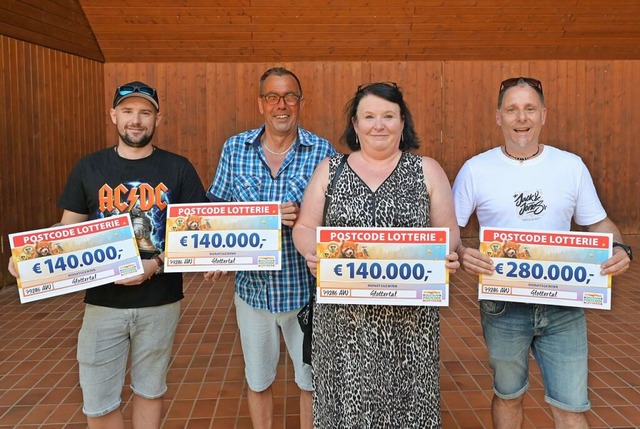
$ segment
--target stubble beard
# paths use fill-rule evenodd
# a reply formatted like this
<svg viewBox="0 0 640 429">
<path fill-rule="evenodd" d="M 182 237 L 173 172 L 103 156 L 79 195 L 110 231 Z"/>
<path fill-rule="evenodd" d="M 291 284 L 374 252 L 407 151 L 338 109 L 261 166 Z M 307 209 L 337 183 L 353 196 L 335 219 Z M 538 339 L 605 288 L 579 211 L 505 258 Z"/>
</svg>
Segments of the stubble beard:
<svg viewBox="0 0 640 429">
<path fill-rule="evenodd" d="M 148 135 L 144 135 L 138 140 L 134 140 L 129 137 L 126 132 L 119 133 L 121 139 L 127 146 L 135 148 L 142 148 L 148 145 L 152 141 L 155 131 L 153 131 Z"/>
</svg>

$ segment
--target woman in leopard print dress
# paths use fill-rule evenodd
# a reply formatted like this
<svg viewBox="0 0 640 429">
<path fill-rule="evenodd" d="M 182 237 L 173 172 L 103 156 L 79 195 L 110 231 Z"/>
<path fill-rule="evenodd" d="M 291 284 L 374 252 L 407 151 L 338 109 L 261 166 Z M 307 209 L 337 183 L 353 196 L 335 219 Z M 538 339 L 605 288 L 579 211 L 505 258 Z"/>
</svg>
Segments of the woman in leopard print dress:
<svg viewBox="0 0 640 429">
<path fill-rule="evenodd" d="M 437 307 L 419 306 L 316 304 L 313 323 L 312 358 L 314 374 L 314 427 L 319 429 L 342 428 L 436 428 L 441 427 L 439 379 L 439 312 Z M 360 88 L 347 106 L 347 128 L 342 138 L 353 151 L 336 181 L 326 213 L 326 220 L 322 218 L 328 184 L 332 180 L 342 155 L 326 159 L 319 165 L 308 186 L 294 231 L 294 241 L 314 274 L 318 260 L 315 254 L 315 228 L 320 225 L 354 227 L 425 227 L 434 226 L 450 228 L 450 248 L 456 249 L 459 237 L 448 178 L 435 160 L 411 154 L 408 150 L 418 148 L 418 143 L 410 113 L 397 86 L 386 83 L 374 83 Z M 447 265 L 453 272 L 459 266 L 456 253 L 450 253 Z"/>
</svg>

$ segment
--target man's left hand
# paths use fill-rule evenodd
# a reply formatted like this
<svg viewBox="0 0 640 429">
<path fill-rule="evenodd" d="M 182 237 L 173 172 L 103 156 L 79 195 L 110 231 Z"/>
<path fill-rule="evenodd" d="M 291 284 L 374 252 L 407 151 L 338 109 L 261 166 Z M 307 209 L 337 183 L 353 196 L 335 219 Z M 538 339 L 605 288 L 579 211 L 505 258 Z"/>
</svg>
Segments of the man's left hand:
<svg viewBox="0 0 640 429">
<path fill-rule="evenodd" d="M 286 226 L 293 227 L 298 216 L 299 212 L 299 206 L 294 202 L 285 202 L 280 204 L 280 207 L 282 224 Z"/>
<path fill-rule="evenodd" d="M 123 279 L 113 282 L 116 284 L 127 286 L 136 286 L 141 284 L 145 281 L 152 277 L 158 269 L 158 265 L 156 261 L 152 259 L 143 259 L 142 264 L 144 271 L 144 273 L 137 276 Z"/>
<path fill-rule="evenodd" d="M 606 261 L 601 265 L 602 270 L 601 273 L 603 275 L 613 275 L 613 276 L 621 274 L 626 271 L 629 267 L 631 261 L 629 257 L 626 252 L 622 249 L 614 247 L 612 257 Z"/>
</svg>

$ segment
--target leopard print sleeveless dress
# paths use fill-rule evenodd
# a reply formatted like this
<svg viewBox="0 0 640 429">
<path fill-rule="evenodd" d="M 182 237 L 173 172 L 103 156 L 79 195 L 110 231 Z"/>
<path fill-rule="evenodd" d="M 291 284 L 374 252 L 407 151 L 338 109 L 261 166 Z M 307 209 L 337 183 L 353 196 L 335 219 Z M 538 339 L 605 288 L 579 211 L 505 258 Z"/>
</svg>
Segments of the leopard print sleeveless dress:
<svg viewBox="0 0 640 429">
<path fill-rule="evenodd" d="M 439 311 L 437 307 L 315 304 L 313 325 L 312 358 L 315 391 L 313 397 L 314 425 L 316 429 L 379 428 L 410 429 L 441 428 L 439 380 Z M 336 185 L 327 211 L 326 225 L 345 227 L 429 227 L 430 200 L 424 180 L 421 157 L 404 152 L 396 168 L 374 193 L 346 163 Z M 342 155 L 331 158 L 329 180 L 331 180 Z"/>
</svg>

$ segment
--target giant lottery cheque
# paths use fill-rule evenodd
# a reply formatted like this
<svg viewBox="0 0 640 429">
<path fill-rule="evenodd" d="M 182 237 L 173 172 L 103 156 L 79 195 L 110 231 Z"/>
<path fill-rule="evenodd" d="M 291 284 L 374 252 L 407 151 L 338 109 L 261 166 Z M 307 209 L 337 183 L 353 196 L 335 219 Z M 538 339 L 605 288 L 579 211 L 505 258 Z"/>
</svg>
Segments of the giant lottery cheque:
<svg viewBox="0 0 640 429">
<path fill-rule="evenodd" d="M 449 252 L 449 228 L 344 228 L 322 227 L 317 229 L 317 254 L 320 259 L 317 270 L 317 303 L 431 306 L 447 306 L 449 302 L 449 274 L 445 264 L 446 256 Z"/>
<path fill-rule="evenodd" d="M 172 204 L 168 205 L 165 256 L 165 272 L 204 272 L 218 270 L 224 271 L 281 270 L 281 223 L 280 202 L 258 202 L 252 203 L 237 202 L 226 203 Z"/>
<path fill-rule="evenodd" d="M 479 275 L 479 299 L 520 302 L 603 309 L 611 310 L 611 275 L 600 275 L 602 263 L 612 256 L 613 235 L 604 233 L 515 230 L 500 228 L 480 228 L 480 251 L 493 259 L 495 271 L 492 275 Z"/>
<path fill-rule="evenodd" d="M 129 214 L 114 216 L 80 223 L 12 234 L 9 235 L 13 261 L 19 274 L 17 281 L 20 301 L 24 303 L 82 290 L 139 275 L 144 273 Z"/>
</svg>

